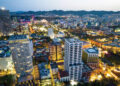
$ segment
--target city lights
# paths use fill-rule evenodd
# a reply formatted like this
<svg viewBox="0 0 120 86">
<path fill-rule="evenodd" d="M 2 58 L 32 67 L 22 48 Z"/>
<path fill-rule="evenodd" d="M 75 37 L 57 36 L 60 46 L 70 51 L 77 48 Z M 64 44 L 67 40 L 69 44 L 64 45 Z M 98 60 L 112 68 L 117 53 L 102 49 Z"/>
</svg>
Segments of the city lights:
<svg viewBox="0 0 120 86">
<path fill-rule="evenodd" d="M 20 4 L 15 3 L 11 0 L 11 2 L 3 4 L 7 9 L 4 7 L 0 7 L 0 85 L 13 86 L 72 86 L 93 86 L 93 85 L 97 86 L 101 85 L 106 86 L 108 85 L 112 86 L 114 84 L 118 86 L 120 79 L 120 12 L 108 11 L 83 11 L 67 11 L 57 10 L 45 11 L 43 8 L 35 8 L 33 4 L 27 3 L 25 5 L 31 4 L 25 8 L 24 6 L 25 3 L 22 3 L 22 8 L 19 7 Z M 33 8 L 39 11 L 30 10 L 26 11 L 30 5 Z M 42 3 L 38 3 L 40 7 L 43 6 Z M 18 2 L 25 1 L 23 0 L 19 0 Z M 48 5 L 45 4 L 46 10 Z M 0 3 L 5 1 L 0 0 Z M 73 3 L 78 1 L 71 0 L 73 1 Z M 51 0 L 49 4 L 51 6 Z M 71 2 L 67 2 L 66 5 Z M 39 9 L 44 10 L 42 11 L 38 10 Z M 32 1 L 37 3 L 34 0 Z M 26 9 L 22 10 L 24 8 Z"/>
<path fill-rule="evenodd" d="M 77 85 L 79 83 L 73 80 L 70 81 L 72 82 L 70 82 L 72 86 Z"/>
<path fill-rule="evenodd" d="M 111 75 L 107 73 L 106 77 L 107 75 L 107 77 L 111 77 Z"/>
</svg>

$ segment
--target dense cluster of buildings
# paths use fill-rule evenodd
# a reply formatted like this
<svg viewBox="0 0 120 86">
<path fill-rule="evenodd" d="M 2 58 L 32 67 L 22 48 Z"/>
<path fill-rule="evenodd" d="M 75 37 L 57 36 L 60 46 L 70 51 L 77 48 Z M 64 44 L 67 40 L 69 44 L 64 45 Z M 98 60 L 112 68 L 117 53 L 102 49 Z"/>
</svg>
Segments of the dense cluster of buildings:
<svg viewBox="0 0 120 86">
<path fill-rule="evenodd" d="M 44 19 L 45 20 L 34 20 L 34 16 L 32 16 L 32 18 L 30 22 L 25 22 L 22 20 L 16 24 L 19 28 L 16 27 L 16 29 L 19 29 L 18 34 L 16 30 L 14 34 L 13 33 L 13 32 L 7 37 L 0 41 L 0 76 L 12 74 L 15 75 L 17 82 L 16 86 L 20 86 L 25 84 L 23 83 L 29 82 L 34 84 L 33 86 L 35 86 L 35 84 L 39 85 L 48 85 L 55 86 L 56 84 L 60 84 L 60 86 L 62 86 L 61 82 L 79 82 L 83 81 L 84 82 L 88 82 L 94 78 L 101 78 L 102 74 L 104 75 L 103 70 L 110 74 L 112 74 L 107 71 L 107 67 L 111 68 L 114 65 L 109 61 L 103 58 L 103 54 L 108 54 L 108 51 L 112 51 L 115 54 L 120 52 L 120 47 L 119 32 L 120 32 L 119 28 L 116 29 L 110 28 L 109 25 L 117 25 L 120 21 L 120 20 L 116 20 L 118 15 L 113 15 L 109 16 L 110 20 L 108 20 L 108 16 L 99 17 L 95 15 L 85 15 L 81 17 L 79 16 L 68 15 L 64 16 L 66 18 L 50 20 L 50 22 Z M 5 10 L 0 10 L 0 22 L 4 22 L 0 24 L 0 32 L 5 34 L 8 35 L 9 31 L 5 31 L 7 30 L 2 27 L 6 25 L 3 25 L 9 22 L 3 21 L 7 19 L 9 20 L 9 11 Z M 84 37 L 80 39 L 76 36 L 70 33 L 68 29 L 75 29 L 82 28 L 84 29 L 82 29 L 86 36 L 90 36 L 86 39 L 84 39 Z M 115 36 L 108 38 L 105 36 L 113 34 Z M 65 33 L 70 34 L 70 37 L 66 37 Z M 116 70 L 112 71 L 115 75 L 116 74 Z M 116 21 L 118 22 L 116 23 L 112 23 Z M 111 22 L 109 24 L 105 24 L 109 22 Z M 62 28 L 66 28 L 64 29 L 62 31 Z M 93 75 L 97 75 L 96 76 L 93 77 Z M 18 85 L 19 82 L 20 85 Z M 100 36 L 101 38 L 98 37 Z"/>
</svg>

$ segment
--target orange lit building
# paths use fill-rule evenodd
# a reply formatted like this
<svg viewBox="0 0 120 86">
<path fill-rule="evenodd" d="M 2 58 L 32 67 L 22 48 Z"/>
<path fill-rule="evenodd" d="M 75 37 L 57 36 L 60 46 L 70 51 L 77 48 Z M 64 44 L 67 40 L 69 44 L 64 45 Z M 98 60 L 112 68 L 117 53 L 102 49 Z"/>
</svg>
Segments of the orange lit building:
<svg viewBox="0 0 120 86">
<path fill-rule="evenodd" d="M 107 50 L 111 50 L 114 54 L 119 53 L 120 53 L 120 45 L 113 43 L 109 43 L 111 44 L 105 44 L 101 47 Z"/>
<path fill-rule="evenodd" d="M 90 40 L 90 41 L 92 45 L 96 45 L 97 47 L 101 47 L 105 44 L 110 43 L 112 43 L 112 41 L 109 41 L 105 39 L 99 39 L 97 40 Z"/>
<path fill-rule="evenodd" d="M 29 23 L 29 30 L 31 34 L 35 32 L 34 31 L 31 25 Z"/>
<path fill-rule="evenodd" d="M 50 60 L 55 61 L 62 60 L 62 50 L 61 43 L 57 42 L 53 42 L 49 45 L 50 59 Z"/>
</svg>

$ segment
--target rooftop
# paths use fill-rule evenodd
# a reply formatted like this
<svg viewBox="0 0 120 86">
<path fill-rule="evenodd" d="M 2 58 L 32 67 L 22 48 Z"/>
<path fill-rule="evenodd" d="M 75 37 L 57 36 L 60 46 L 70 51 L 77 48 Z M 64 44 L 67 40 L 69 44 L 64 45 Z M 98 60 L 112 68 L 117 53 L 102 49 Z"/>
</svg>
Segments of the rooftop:
<svg viewBox="0 0 120 86">
<path fill-rule="evenodd" d="M 42 79 L 45 78 L 50 78 L 50 70 L 46 67 L 47 63 L 40 63 L 42 64 L 38 64 L 38 67 L 40 72 L 40 76 Z"/>
<path fill-rule="evenodd" d="M 115 65 L 108 60 L 104 58 L 101 58 L 101 61 L 109 65 L 109 66 L 113 66 Z"/>
<path fill-rule="evenodd" d="M 51 45 L 61 45 L 61 43 L 59 42 L 52 42 Z"/>
<path fill-rule="evenodd" d="M 118 41 L 118 44 L 116 43 L 104 44 L 106 46 L 111 46 L 116 47 L 120 47 L 120 45 L 118 45 L 119 43 Z"/>
<path fill-rule="evenodd" d="M 90 44 L 89 42 L 83 41 L 82 40 L 83 44 L 83 45 Z"/>
<path fill-rule="evenodd" d="M 58 66 L 56 62 L 51 62 L 50 66 L 51 66 L 52 69 L 57 68 L 58 68 Z"/>
<path fill-rule="evenodd" d="M 59 70 L 60 77 L 65 77 L 69 76 L 68 72 L 66 71 Z"/>
<path fill-rule="evenodd" d="M 50 71 L 51 70 L 47 69 L 42 70 L 44 69 L 40 70 L 40 77 L 43 78 L 50 78 Z"/>
<path fill-rule="evenodd" d="M 8 42 L 3 40 L 1 41 L 0 42 L 0 46 L 5 46 L 9 43 Z"/>
<path fill-rule="evenodd" d="M 10 36 L 8 40 L 16 40 L 23 39 L 27 39 L 27 35 L 13 35 L 11 36 Z"/>
<path fill-rule="evenodd" d="M 55 38 L 54 37 L 53 42 L 60 42 L 62 40 L 59 38 Z"/>
<path fill-rule="evenodd" d="M 8 46 L 2 46 L 4 47 L 0 47 L 0 58 L 10 57 L 11 54 L 10 49 Z"/>
<path fill-rule="evenodd" d="M 58 32 L 58 34 L 64 35 L 64 33 L 62 32 Z"/>
<path fill-rule="evenodd" d="M 89 72 L 93 70 L 87 65 L 88 64 L 83 63 L 83 72 Z"/>
<path fill-rule="evenodd" d="M 72 38 L 67 39 L 65 40 L 71 43 L 74 43 L 83 42 L 78 39 Z"/>
<path fill-rule="evenodd" d="M 99 52 L 97 48 L 88 48 L 84 50 L 88 53 L 94 53 L 98 54 L 98 52 Z"/>
</svg>

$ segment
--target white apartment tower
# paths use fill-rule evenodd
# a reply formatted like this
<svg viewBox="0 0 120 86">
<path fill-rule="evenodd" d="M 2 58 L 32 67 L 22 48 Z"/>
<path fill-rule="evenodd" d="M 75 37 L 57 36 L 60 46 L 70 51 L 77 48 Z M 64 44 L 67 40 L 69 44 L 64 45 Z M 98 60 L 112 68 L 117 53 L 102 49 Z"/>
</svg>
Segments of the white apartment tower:
<svg viewBox="0 0 120 86">
<path fill-rule="evenodd" d="M 52 28 L 48 28 L 48 36 L 52 39 L 54 39 L 55 35 L 54 36 L 54 32 Z"/>
<path fill-rule="evenodd" d="M 72 80 L 77 81 L 81 80 L 82 72 L 82 65 L 83 67 L 82 62 L 82 47 L 83 43 L 78 39 L 74 39 L 70 38 L 71 39 L 66 39 L 65 42 L 65 53 L 64 62 L 65 70 L 69 72 L 69 79 Z"/>
</svg>

